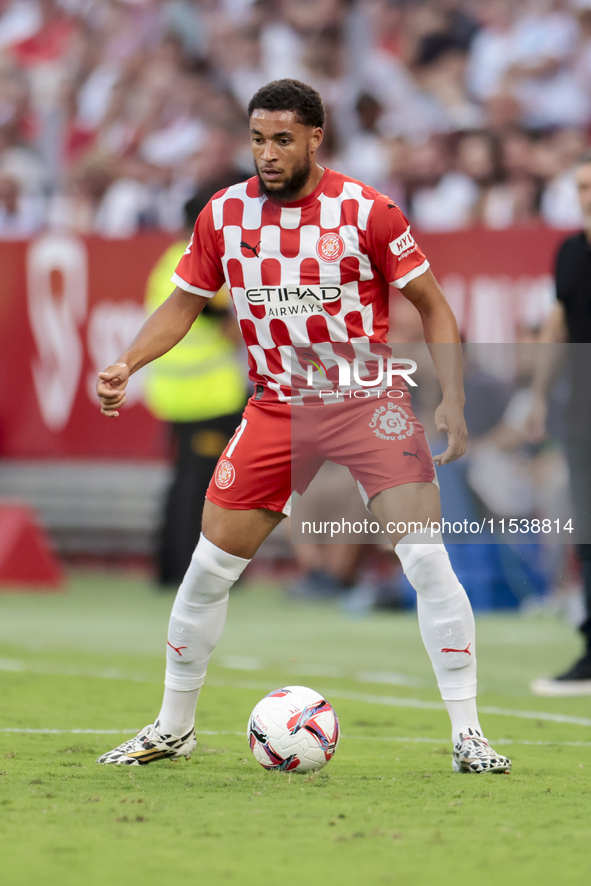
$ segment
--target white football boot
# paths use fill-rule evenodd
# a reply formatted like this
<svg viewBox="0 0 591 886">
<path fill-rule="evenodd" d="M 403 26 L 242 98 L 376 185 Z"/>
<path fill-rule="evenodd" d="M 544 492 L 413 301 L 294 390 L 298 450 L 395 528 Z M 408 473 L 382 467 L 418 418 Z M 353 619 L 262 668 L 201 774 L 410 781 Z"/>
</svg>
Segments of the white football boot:
<svg viewBox="0 0 591 886">
<path fill-rule="evenodd" d="M 491 748 L 488 742 L 479 730 L 470 727 L 464 732 L 460 732 L 460 740 L 454 745 L 452 767 L 455 772 L 469 772 L 478 774 L 483 772 L 502 773 L 509 773 L 511 769 L 511 761 L 506 757 L 499 754 Z"/>
<path fill-rule="evenodd" d="M 158 731 L 158 720 L 153 725 L 149 725 L 143 729 L 133 738 L 99 757 L 95 762 L 104 764 L 144 765 L 162 759 L 178 760 L 184 757 L 189 760 L 198 742 L 193 728 L 183 736 L 179 737 L 169 734 L 163 734 Z"/>
</svg>

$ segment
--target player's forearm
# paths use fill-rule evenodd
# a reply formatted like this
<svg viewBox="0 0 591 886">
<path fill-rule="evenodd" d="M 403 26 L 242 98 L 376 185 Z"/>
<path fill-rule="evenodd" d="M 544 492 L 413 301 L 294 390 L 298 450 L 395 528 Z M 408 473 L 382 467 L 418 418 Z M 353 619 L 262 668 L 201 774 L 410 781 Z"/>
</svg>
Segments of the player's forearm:
<svg viewBox="0 0 591 886">
<path fill-rule="evenodd" d="M 464 398 L 461 342 L 455 318 L 442 290 L 432 272 L 429 268 L 425 273 L 411 281 L 402 289 L 402 293 L 417 309 L 421 318 L 425 339 L 429 347 L 442 389 L 443 395 L 446 399 L 453 399 L 463 404 Z"/>
<path fill-rule="evenodd" d="M 177 288 L 167 300 L 148 318 L 133 341 L 116 362 L 127 364 L 131 374 L 166 353 L 183 339 L 200 313 L 208 299 L 201 296 L 194 295 Z"/>
<path fill-rule="evenodd" d="M 444 398 L 457 400 L 463 405 L 465 399 L 463 381 L 463 358 L 460 338 L 455 318 L 447 302 L 443 301 L 434 306 L 429 306 L 420 311 L 423 322 L 424 333 L 439 380 Z"/>
<path fill-rule="evenodd" d="M 463 379 L 463 359 L 461 343 L 429 343 L 429 348 L 441 387 L 444 400 L 453 400 L 463 406 L 465 399 Z"/>
</svg>

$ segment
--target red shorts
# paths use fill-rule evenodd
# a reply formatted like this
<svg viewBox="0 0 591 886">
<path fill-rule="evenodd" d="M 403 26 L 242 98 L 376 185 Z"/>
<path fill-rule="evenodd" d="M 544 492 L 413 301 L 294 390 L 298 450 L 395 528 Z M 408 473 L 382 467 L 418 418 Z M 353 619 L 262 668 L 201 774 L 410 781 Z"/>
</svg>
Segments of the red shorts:
<svg viewBox="0 0 591 886">
<path fill-rule="evenodd" d="M 267 509 L 286 514 L 290 514 L 292 492 L 303 493 L 326 460 L 348 467 L 366 503 L 383 490 L 407 483 L 422 482 L 437 482 L 433 461 L 424 430 L 412 411 L 409 395 L 406 391 L 401 399 L 387 399 L 386 395 L 328 403 L 295 406 L 268 399 L 250 399 L 245 409 L 242 421 L 220 458 L 207 492 L 207 498 L 220 507 L 233 510 Z"/>
</svg>

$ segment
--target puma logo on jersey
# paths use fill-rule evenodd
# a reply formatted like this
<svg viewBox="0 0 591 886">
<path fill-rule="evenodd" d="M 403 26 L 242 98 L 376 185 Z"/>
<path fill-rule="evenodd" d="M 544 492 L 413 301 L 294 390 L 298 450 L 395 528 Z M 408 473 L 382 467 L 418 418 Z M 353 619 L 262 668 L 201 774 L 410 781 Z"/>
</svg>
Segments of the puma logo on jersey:
<svg viewBox="0 0 591 886">
<path fill-rule="evenodd" d="M 252 251 L 255 257 L 259 257 L 257 250 L 259 249 L 261 241 L 259 241 L 256 246 L 252 246 L 245 241 L 241 241 L 240 244 L 241 248 L 246 249 Z"/>
<path fill-rule="evenodd" d="M 418 455 L 419 451 L 419 449 L 418 449 L 413 453 L 414 452 L 403 451 L 403 456 L 408 456 L 413 457 L 420 461 L 420 456 Z"/>
</svg>

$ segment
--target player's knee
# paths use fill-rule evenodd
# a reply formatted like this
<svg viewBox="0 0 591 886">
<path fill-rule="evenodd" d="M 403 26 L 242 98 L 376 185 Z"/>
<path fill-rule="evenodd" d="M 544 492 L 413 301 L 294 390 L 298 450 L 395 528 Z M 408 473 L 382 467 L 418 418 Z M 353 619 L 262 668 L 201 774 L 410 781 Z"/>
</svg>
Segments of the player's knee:
<svg viewBox="0 0 591 886">
<path fill-rule="evenodd" d="M 179 590 L 179 596 L 189 604 L 204 606 L 220 603 L 226 599 L 229 589 L 239 577 L 249 561 L 229 554 L 214 545 L 201 535 L 200 539 Z"/>
<path fill-rule="evenodd" d="M 429 561 L 436 555 L 443 555 L 443 557 L 448 559 L 447 552 L 443 543 L 406 543 L 402 541 L 395 546 L 395 551 L 400 560 L 405 574 L 419 566 L 424 570 L 430 569 Z M 440 563 L 436 564 L 435 568 L 441 568 Z"/>
<path fill-rule="evenodd" d="M 469 600 L 463 587 L 455 573 L 446 550 L 443 544 L 398 544 L 395 549 L 407 578 L 417 593 L 418 597 L 436 609 L 444 610 L 451 605 L 470 608 Z"/>
<path fill-rule="evenodd" d="M 404 572 L 415 589 L 419 593 L 427 592 L 442 584 L 447 585 L 455 576 L 446 550 L 443 544 L 398 544 L 395 549 Z"/>
</svg>

